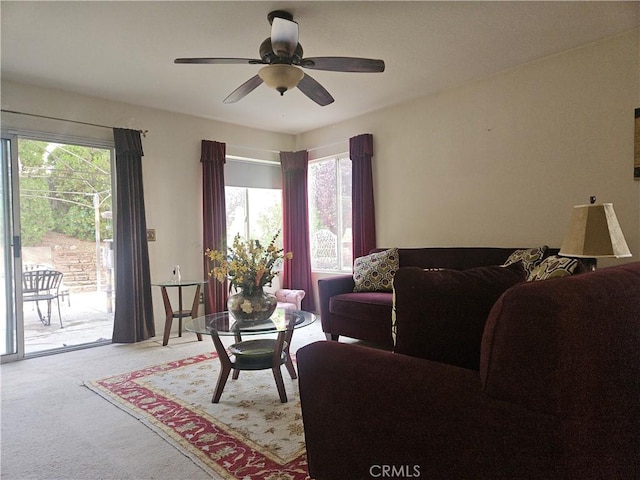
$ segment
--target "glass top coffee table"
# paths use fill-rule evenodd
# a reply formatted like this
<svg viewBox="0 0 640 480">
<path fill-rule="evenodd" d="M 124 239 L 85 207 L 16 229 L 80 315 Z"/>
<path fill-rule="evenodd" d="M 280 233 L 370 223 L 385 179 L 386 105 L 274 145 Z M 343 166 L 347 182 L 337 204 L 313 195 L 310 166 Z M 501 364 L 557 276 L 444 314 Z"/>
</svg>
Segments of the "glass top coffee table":
<svg viewBox="0 0 640 480">
<path fill-rule="evenodd" d="M 316 318 L 313 313 L 302 311 L 277 308 L 269 320 L 255 323 L 239 322 L 227 312 L 215 313 L 188 320 L 185 324 L 186 330 L 199 334 L 210 335 L 216 349 L 221 368 L 211 403 L 218 403 L 230 372 L 233 370 L 233 380 L 237 379 L 241 370 L 255 370 L 272 369 L 281 402 L 286 404 L 287 398 L 280 368 L 284 363 L 292 379 L 298 378 L 290 356 L 289 350 L 294 329 L 305 327 L 313 323 Z M 233 336 L 236 342 L 227 349 L 221 342 L 220 336 Z M 242 337 L 276 333 L 276 339 L 265 338 L 246 340 Z"/>
</svg>

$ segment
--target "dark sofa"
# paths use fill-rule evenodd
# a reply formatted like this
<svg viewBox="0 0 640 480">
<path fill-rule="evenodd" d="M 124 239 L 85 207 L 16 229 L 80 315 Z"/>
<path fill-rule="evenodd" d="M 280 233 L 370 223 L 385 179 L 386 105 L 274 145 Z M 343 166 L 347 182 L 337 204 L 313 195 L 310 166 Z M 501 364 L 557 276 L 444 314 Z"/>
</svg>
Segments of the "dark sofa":
<svg viewBox="0 0 640 480">
<path fill-rule="evenodd" d="M 416 283 L 415 272 L 396 274 L 397 345 L 412 351 L 413 356 L 357 345 L 323 341 L 298 349 L 299 382 L 310 476 L 316 480 L 368 479 L 384 477 L 388 478 L 461 479 L 640 479 L 640 261 L 564 278 L 519 283 L 502 294 L 491 310 L 482 334 L 479 371 L 448 364 L 454 349 L 438 350 L 454 337 L 446 331 L 439 344 L 438 318 L 415 309 L 403 308 L 404 302 L 423 294 L 426 301 L 434 300 L 425 289 L 436 288 L 435 278 L 418 282 L 417 290 L 403 296 Z M 472 301 L 466 307 L 438 313 L 456 321 L 467 307 L 471 316 L 484 307 Z M 450 301 L 460 303 L 460 295 L 453 293 Z M 426 277 L 434 277 L 433 272 L 419 272 Z"/>
<path fill-rule="evenodd" d="M 318 280 L 318 287 L 322 328 L 328 339 L 337 340 L 340 335 L 359 339 L 389 349 L 393 347 L 391 332 L 391 316 L 393 300 L 391 292 L 354 292 L 354 280 L 352 275 L 340 275 Z M 479 247 L 430 247 L 426 248 L 399 248 L 399 268 L 411 266 L 427 269 L 438 268 L 460 270 L 476 267 L 502 264 L 517 248 Z M 557 253 L 558 249 L 547 249 L 546 256 Z M 371 252 L 379 252 L 386 249 L 379 248 Z"/>
</svg>

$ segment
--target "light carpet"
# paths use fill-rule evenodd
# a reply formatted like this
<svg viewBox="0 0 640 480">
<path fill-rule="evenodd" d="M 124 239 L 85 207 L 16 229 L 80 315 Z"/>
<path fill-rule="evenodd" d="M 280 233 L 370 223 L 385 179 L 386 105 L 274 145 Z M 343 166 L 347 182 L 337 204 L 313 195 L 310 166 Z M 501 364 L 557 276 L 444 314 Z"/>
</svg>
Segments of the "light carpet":
<svg viewBox="0 0 640 480">
<path fill-rule="evenodd" d="M 131 372 L 84 383 L 87 387 L 140 420 L 189 457 L 214 478 L 246 480 L 308 480 L 301 409 L 297 381 L 290 378 L 287 371 L 283 368 L 283 377 L 289 402 L 280 402 L 271 370 L 242 371 L 236 381 L 230 375 L 219 404 L 212 404 L 211 400 L 220 367 L 216 353 L 206 353 L 178 361 L 152 366 Z"/>
</svg>

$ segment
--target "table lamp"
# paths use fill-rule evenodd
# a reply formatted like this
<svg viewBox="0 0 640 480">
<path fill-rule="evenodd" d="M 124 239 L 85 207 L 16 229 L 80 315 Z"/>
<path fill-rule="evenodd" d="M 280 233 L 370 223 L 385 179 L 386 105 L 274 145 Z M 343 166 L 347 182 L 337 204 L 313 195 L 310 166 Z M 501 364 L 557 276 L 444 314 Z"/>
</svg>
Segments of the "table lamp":
<svg viewBox="0 0 640 480">
<path fill-rule="evenodd" d="M 602 257 L 612 257 L 617 258 L 628 257 L 632 255 L 629 249 L 616 216 L 612 203 L 595 204 L 596 196 L 591 196 L 589 205 L 574 205 L 569 229 L 562 244 L 559 254 L 565 256 L 594 259 L 591 269 L 595 269 L 595 259 Z"/>
</svg>

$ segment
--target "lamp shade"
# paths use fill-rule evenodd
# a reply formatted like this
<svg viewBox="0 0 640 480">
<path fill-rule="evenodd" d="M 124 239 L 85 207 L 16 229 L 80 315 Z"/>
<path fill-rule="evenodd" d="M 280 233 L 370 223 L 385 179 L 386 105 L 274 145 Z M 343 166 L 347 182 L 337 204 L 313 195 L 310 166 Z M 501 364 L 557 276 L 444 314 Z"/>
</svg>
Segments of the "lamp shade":
<svg viewBox="0 0 640 480">
<path fill-rule="evenodd" d="M 564 240 L 559 253 L 561 255 L 582 258 L 611 257 L 630 257 L 631 253 L 628 247 L 611 203 L 580 205 L 574 206 L 569 230 Z"/>
<path fill-rule="evenodd" d="M 296 87 L 305 74 L 301 69 L 291 65 L 285 64 L 275 64 L 261 68 L 258 73 L 259 77 L 270 87 L 278 91 L 282 95 L 288 90 Z"/>
</svg>

